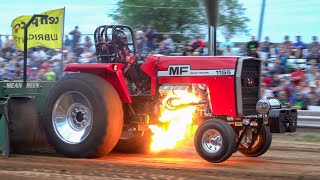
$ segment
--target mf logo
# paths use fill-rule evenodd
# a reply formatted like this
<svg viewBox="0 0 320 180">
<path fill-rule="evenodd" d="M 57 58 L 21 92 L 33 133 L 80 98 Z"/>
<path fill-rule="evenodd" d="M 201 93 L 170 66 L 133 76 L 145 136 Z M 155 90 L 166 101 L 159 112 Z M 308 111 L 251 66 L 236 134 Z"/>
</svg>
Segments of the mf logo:
<svg viewBox="0 0 320 180">
<path fill-rule="evenodd" d="M 175 66 L 169 66 L 169 75 L 180 75 L 189 74 L 190 72 L 190 66 L 188 65 L 179 65 Z"/>
</svg>

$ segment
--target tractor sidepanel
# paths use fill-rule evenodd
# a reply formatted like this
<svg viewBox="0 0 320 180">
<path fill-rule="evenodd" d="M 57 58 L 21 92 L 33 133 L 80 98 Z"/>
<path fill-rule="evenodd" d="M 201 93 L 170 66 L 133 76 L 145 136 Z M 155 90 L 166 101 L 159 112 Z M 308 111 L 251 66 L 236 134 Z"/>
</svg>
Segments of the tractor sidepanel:
<svg viewBox="0 0 320 180">
<path fill-rule="evenodd" d="M 158 82 L 160 84 L 164 84 L 201 83 L 206 84 L 210 92 L 210 99 L 212 107 L 213 114 L 218 115 L 222 115 L 236 117 L 237 115 L 236 109 L 235 86 L 235 70 L 238 57 L 209 56 L 170 56 L 166 57 L 162 56 L 164 57 L 159 57 L 158 72 L 157 70 Z"/>
<path fill-rule="evenodd" d="M 210 94 L 210 99 L 212 107 L 212 110 L 213 114 L 218 115 L 223 115 L 233 117 L 237 117 L 236 112 L 235 89 L 235 85 L 234 76 L 214 76 L 204 77 L 206 76 L 198 77 L 192 77 L 188 76 L 190 77 L 163 77 L 159 78 L 159 84 L 174 84 L 195 83 L 206 84 L 209 90 Z"/>
<path fill-rule="evenodd" d="M 220 115 L 224 115 L 232 117 L 236 117 L 237 113 L 236 111 L 235 92 L 235 85 L 234 76 L 223 76 L 219 77 L 213 78 L 208 78 L 206 83 L 210 92 L 210 99 L 212 107 L 212 110 L 213 114 Z"/>
<path fill-rule="evenodd" d="M 119 95 L 120 98 L 123 103 L 132 103 L 132 101 L 127 87 L 125 81 L 125 79 L 121 70 L 124 66 L 123 64 L 115 63 L 111 64 L 67 64 L 65 68 L 64 67 L 64 72 L 82 72 L 87 73 L 94 74 L 101 77 L 110 83 L 115 89 Z M 118 66 L 115 69 L 114 66 Z"/>
</svg>

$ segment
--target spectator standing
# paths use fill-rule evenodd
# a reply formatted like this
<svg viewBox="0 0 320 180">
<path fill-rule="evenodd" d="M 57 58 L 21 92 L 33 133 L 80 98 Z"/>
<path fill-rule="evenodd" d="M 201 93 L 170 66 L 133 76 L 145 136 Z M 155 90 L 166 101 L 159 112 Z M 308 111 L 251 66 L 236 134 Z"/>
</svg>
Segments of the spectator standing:
<svg viewBox="0 0 320 180">
<path fill-rule="evenodd" d="M 220 43 L 220 48 L 222 52 L 227 50 L 229 47 L 230 49 L 234 48 L 234 43 L 230 40 L 230 36 L 226 35 L 225 38 L 225 42 Z"/>
<path fill-rule="evenodd" d="M 168 34 L 164 34 L 163 36 L 164 40 L 161 42 L 160 46 L 160 50 L 159 52 L 160 54 L 169 55 L 173 52 L 174 52 L 174 43 L 170 36 Z"/>
<path fill-rule="evenodd" d="M 302 53 L 303 49 L 307 48 L 306 47 L 305 45 L 301 40 L 301 36 L 296 36 L 296 38 L 297 42 L 293 43 L 291 48 L 292 48 L 293 53 L 296 58 L 300 58 L 302 57 Z"/>
<path fill-rule="evenodd" d="M 74 27 L 76 28 L 69 33 L 71 36 L 72 34 L 72 47 L 74 50 L 79 42 L 80 42 L 81 33 L 78 29 L 80 28 L 77 26 Z"/>
<path fill-rule="evenodd" d="M 269 57 L 270 57 L 271 53 L 272 43 L 269 42 L 269 38 L 267 35 L 265 38 L 265 41 L 261 43 L 260 44 L 258 50 L 259 56 L 265 63 L 266 66 L 266 62 Z"/>
<path fill-rule="evenodd" d="M 278 53 L 275 61 L 274 70 L 272 70 L 276 73 L 283 74 L 287 72 L 287 56 L 284 50 L 280 49 L 279 53 Z"/>
<path fill-rule="evenodd" d="M 288 58 L 291 54 L 291 50 L 292 42 L 290 40 L 289 36 L 287 35 L 285 36 L 284 37 L 284 41 L 281 45 L 281 49 L 286 55 Z"/>
<path fill-rule="evenodd" d="M 86 36 L 85 38 L 85 42 L 84 47 L 88 49 L 89 50 L 91 50 L 92 46 L 92 44 L 91 40 L 89 36 Z"/>
<path fill-rule="evenodd" d="M 246 48 L 247 55 L 249 56 L 258 58 L 258 54 L 257 51 L 259 46 L 259 42 L 255 40 L 255 36 L 251 36 L 251 40 L 247 43 Z"/>
<path fill-rule="evenodd" d="M 148 25 L 145 33 L 146 39 L 146 47 L 150 48 L 152 52 L 154 49 L 154 44 L 156 40 L 156 35 L 152 25 Z"/>
<path fill-rule="evenodd" d="M 72 46 L 72 44 L 71 40 L 70 40 L 68 35 L 65 35 L 64 46 L 67 47 Z"/>
<path fill-rule="evenodd" d="M 308 56 L 307 58 L 309 63 L 311 61 L 309 60 L 315 59 L 318 64 L 319 62 L 319 57 L 320 49 L 320 45 L 317 39 L 317 36 L 313 36 L 312 38 L 313 42 L 310 45 L 308 51 Z"/>
<path fill-rule="evenodd" d="M 136 30 L 135 36 L 136 40 L 135 38 L 137 49 L 138 52 L 139 50 L 144 48 L 145 40 L 145 36 L 143 31 L 139 30 L 137 32 Z"/>
</svg>

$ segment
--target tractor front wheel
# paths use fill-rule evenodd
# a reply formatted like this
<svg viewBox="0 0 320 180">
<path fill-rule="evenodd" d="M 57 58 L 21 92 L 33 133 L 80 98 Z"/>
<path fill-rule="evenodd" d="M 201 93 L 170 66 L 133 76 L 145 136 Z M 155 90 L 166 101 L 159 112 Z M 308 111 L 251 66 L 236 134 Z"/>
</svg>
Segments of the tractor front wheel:
<svg viewBox="0 0 320 180">
<path fill-rule="evenodd" d="M 212 119 L 206 121 L 200 125 L 196 132 L 194 141 L 196 150 L 201 157 L 206 160 L 213 163 L 218 163 L 227 160 L 233 153 L 236 147 L 236 138 L 235 133 L 233 129 L 229 124 L 224 121 L 220 119 Z"/>
</svg>

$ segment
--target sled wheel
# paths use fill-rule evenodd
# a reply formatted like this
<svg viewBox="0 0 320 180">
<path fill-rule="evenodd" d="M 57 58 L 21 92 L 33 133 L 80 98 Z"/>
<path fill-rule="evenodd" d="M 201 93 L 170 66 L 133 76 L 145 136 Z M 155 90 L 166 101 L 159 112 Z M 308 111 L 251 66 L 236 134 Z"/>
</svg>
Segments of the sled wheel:
<svg viewBox="0 0 320 180">
<path fill-rule="evenodd" d="M 46 132 L 49 143 L 54 146 L 57 152 L 69 157 L 83 157 L 87 158 L 92 157 L 99 157 L 107 154 L 114 148 L 120 136 L 123 125 L 123 113 L 122 104 L 118 94 L 112 86 L 105 80 L 95 75 L 83 73 L 73 73 L 59 81 L 51 90 L 47 97 L 46 106 L 43 124 Z"/>
<path fill-rule="evenodd" d="M 218 163 L 227 160 L 233 153 L 235 149 L 236 145 L 236 137 L 234 131 L 231 126 L 224 121 L 220 119 L 213 119 L 205 121 L 203 124 L 201 124 L 196 132 L 195 137 L 195 147 L 199 155 L 204 159 L 210 162 L 214 163 Z"/>
<path fill-rule="evenodd" d="M 272 135 L 270 132 L 269 128 L 263 125 L 258 136 L 252 147 L 251 151 L 248 151 L 247 148 L 249 146 L 250 142 L 251 139 L 247 139 L 243 141 L 245 142 L 239 145 L 243 147 L 238 151 L 241 153 L 246 156 L 251 157 L 255 157 L 263 155 L 269 148 L 271 144 L 272 140 Z M 257 131 L 256 127 L 254 130 L 253 128 L 253 132 L 255 132 Z M 246 137 L 247 136 L 243 137 L 246 138 Z"/>
</svg>

